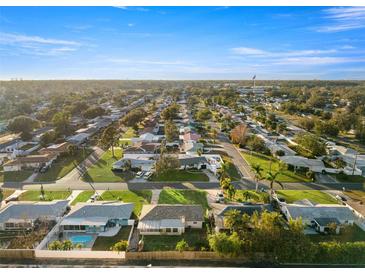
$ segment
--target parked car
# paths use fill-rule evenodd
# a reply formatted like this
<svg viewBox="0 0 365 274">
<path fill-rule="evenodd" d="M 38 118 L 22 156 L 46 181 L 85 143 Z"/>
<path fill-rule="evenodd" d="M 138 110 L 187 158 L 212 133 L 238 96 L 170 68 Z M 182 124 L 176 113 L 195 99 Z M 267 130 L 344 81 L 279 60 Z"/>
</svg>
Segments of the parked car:
<svg viewBox="0 0 365 274">
<path fill-rule="evenodd" d="M 90 200 L 92 201 L 90 202 L 95 202 L 97 200 L 99 200 L 97 199 L 101 196 L 99 194 L 95 193 L 95 194 L 91 196 Z"/>
<path fill-rule="evenodd" d="M 145 173 L 143 177 L 144 179 L 148 179 L 152 176 L 152 172 L 149 171 Z"/>
<path fill-rule="evenodd" d="M 136 178 L 142 178 L 142 176 L 146 173 L 144 171 L 140 171 L 136 173 Z"/>
<path fill-rule="evenodd" d="M 215 203 L 224 203 L 224 194 L 222 192 L 218 192 L 216 195 L 215 201 L 217 202 Z"/>
</svg>

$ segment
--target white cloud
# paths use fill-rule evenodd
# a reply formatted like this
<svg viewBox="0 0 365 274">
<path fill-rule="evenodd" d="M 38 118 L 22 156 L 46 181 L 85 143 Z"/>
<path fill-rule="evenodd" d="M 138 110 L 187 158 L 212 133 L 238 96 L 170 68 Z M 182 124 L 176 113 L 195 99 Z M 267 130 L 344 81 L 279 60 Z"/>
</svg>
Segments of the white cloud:
<svg viewBox="0 0 365 274">
<path fill-rule="evenodd" d="M 356 29 L 365 28 L 365 7 L 336 7 L 330 8 L 324 10 L 325 15 L 324 18 L 329 20 L 329 23 L 325 25 L 317 27 L 316 30 L 318 32 L 337 32 L 351 30 Z"/>
<path fill-rule="evenodd" d="M 290 58 L 283 58 L 273 63 L 283 65 L 283 64 L 287 65 L 291 64 L 296 65 L 300 64 L 301 65 L 323 65 L 334 64 L 345 63 L 364 62 L 365 60 L 365 59 L 356 58 L 340 57 L 294 57 Z"/>
<path fill-rule="evenodd" d="M 269 52 L 260 49 L 245 47 L 236 47 L 238 48 L 233 48 L 231 49 L 233 53 L 240 55 L 245 55 L 262 56 L 270 54 Z"/>
<path fill-rule="evenodd" d="M 128 27 L 134 27 L 136 25 L 133 23 L 128 23 Z"/>
<path fill-rule="evenodd" d="M 177 61 L 170 61 L 152 60 L 141 60 L 127 59 L 111 58 L 106 60 L 113 63 L 130 63 L 137 64 L 156 65 L 186 65 L 186 63 L 185 62 Z"/>
<path fill-rule="evenodd" d="M 334 49 L 324 50 L 304 50 L 282 51 L 278 51 L 274 52 L 270 51 L 266 51 L 261 49 L 256 48 L 240 47 L 235 47 L 237 48 L 232 48 L 231 50 L 234 54 L 241 55 L 259 57 L 271 57 L 302 56 L 320 55 L 323 54 L 335 53 L 338 51 Z"/>
<path fill-rule="evenodd" d="M 73 52 L 77 50 L 81 47 L 81 43 L 75 41 L 50 38 L 46 38 L 38 36 L 31 36 L 23 34 L 6 33 L 2 32 L 0 34 L 0 45 L 4 45 L 12 48 L 16 50 L 22 54 L 34 55 L 49 56 L 53 56 Z"/>
</svg>

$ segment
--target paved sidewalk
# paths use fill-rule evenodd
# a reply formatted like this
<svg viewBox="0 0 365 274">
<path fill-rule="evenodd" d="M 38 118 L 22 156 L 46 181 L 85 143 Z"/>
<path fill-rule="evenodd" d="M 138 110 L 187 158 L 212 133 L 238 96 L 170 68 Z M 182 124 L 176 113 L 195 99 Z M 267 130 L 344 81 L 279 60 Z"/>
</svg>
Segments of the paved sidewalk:
<svg viewBox="0 0 365 274">
<path fill-rule="evenodd" d="M 151 204 L 158 204 L 159 196 L 162 190 L 160 189 L 153 189 L 152 191 Z"/>
<path fill-rule="evenodd" d="M 77 197 L 81 192 L 84 192 L 81 190 L 73 190 L 71 194 L 67 199 L 68 201 L 69 199 L 69 203 L 67 204 L 71 205 L 72 203 Z"/>
</svg>

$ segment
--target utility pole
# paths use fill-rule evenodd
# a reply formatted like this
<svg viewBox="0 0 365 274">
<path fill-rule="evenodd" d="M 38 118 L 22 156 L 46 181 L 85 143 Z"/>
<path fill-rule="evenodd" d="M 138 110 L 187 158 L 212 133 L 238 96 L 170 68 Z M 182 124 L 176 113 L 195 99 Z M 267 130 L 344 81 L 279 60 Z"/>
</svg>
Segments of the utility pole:
<svg viewBox="0 0 365 274">
<path fill-rule="evenodd" d="M 353 166 L 352 175 L 354 175 L 356 165 L 358 153 L 357 151 L 356 153 Z"/>
</svg>

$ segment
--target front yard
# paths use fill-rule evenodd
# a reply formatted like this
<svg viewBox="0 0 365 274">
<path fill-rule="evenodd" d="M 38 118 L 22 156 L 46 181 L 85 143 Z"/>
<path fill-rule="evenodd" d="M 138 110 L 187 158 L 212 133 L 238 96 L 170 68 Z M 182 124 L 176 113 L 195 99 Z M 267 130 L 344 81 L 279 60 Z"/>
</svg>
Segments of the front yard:
<svg viewBox="0 0 365 274">
<path fill-rule="evenodd" d="M 343 183 L 365 183 L 365 177 L 359 175 L 355 175 L 337 174 L 333 174 L 335 175 L 330 175 L 334 177 L 335 177 L 336 180 Z"/>
<path fill-rule="evenodd" d="M 365 204 L 365 193 L 364 191 L 350 190 L 352 191 L 347 191 L 344 193 L 352 199 L 356 201 L 363 202 L 361 203 Z"/>
<path fill-rule="evenodd" d="M 99 160 L 93 165 L 89 168 L 87 170 L 82 178 L 84 181 L 91 182 L 124 182 L 129 180 L 134 177 L 134 172 L 113 172 L 111 169 L 113 164 L 117 161 L 122 158 L 123 152 L 121 148 L 115 148 L 115 157 L 112 156 L 111 150 L 109 150 L 103 154 Z"/>
<path fill-rule="evenodd" d="M 87 202 L 95 192 L 93 191 L 84 191 L 82 192 L 76 197 L 71 204 L 71 205 L 75 205 L 80 202 Z"/>
<path fill-rule="evenodd" d="M 183 239 L 187 242 L 189 246 L 189 250 L 194 250 L 198 251 L 202 250 L 202 248 L 206 249 L 209 245 L 208 246 L 207 234 L 205 229 L 186 229 L 185 234 L 177 236 L 167 235 L 153 235 L 143 236 L 144 246 L 144 251 L 172 251 L 176 249 L 176 245 L 179 241 Z"/>
<path fill-rule="evenodd" d="M 15 190 L 9 189 L 2 189 L 2 191 L 0 193 L 0 202 L 4 200 L 8 197 L 15 192 Z"/>
<path fill-rule="evenodd" d="M 32 175 L 33 171 L 31 170 L 23 170 L 19 171 L 7 171 L 9 172 L 0 171 L 0 182 L 21 182 L 25 180 Z"/>
<path fill-rule="evenodd" d="M 326 193 L 323 192 L 318 190 L 277 190 L 276 192 L 279 198 L 283 198 L 288 203 L 292 203 L 299 200 L 307 199 L 315 203 L 324 204 L 338 204 L 338 201 L 334 198 Z"/>
<path fill-rule="evenodd" d="M 60 156 L 51 166 L 45 173 L 41 173 L 36 177 L 35 181 L 40 182 L 48 182 L 55 181 L 63 177 L 67 174 L 87 158 L 93 151 L 92 149 L 85 149 L 85 153 L 81 150 L 76 153 L 76 155 L 74 155 Z"/>
<path fill-rule="evenodd" d="M 71 191 L 44 191 L 45 200 L 44 201 L 60 200 L 64 200 L 66 199 L 71 195 Z M 20 195 L 18 198 L 19 201 L 42 201 L 41 198 L 41 191 L 33 190 L 28 190 Z"/>
<path fill-rule="evenodd" d="M 246 160 L 251 166 L 255 164 L 259 164 L 263 169 L 262 174 L 264 177 L 270 170 L 270 161 L 271 163 L 271 168 L 272 172 L 277 172 L 279 169 L 279 161 L 273 157 L 254 152 L 250 153 L 244 152 L 242 152 L 242 154 Z M 281 182 L 291 183 L 298 182 L 311 182 L 311 179 L 310 179 L 303 175 L 299 173 L 295 173 L 287 169 L 277 176 L 277 179 Z"/>
<path fill-rule="evenodd" d="M 115 191 L 106 191 L 101 195 L 100 200 L 109 201 L 114 201 L 118 200 L 127 203 L 134 203 L 134 209 L 133 211 L 134 215 L 139 216 L 141 212 L 142 206 L 144 204 L 148 204 L 151 202 L 152 192 L 149 190 L 133 191 L 125 190 L 121 191 L 117 190 Z"/>
<path fill-rule="evenodd" d="M 126 240 L 127 241 L 131 230 L 131 226 L 123 226 L 115 236 L 110 237 L 106 237 L 98 236 L 94 243 L 93 247 L 92 248 L 93 251 L 109 251 L 112 246 L 116 243 L 122 240 Z"/>
<path fill-rule="evenodd" d="M 233 201 L 242 202 L 261 203 L 268 203 L 269 201 L 269 194 L 265 192 L 258 192 L 251 190 L 236 190 L 235 195 L 233 199 Z"/>
<path fill-rule="evenodd" d="M 154 174 L 151 178 L 151 181 L 209 181 L 209 177 L 203 172 L 199 171 L 181 170 L 172 170 L 158 175 Z"/>
<path fill-rule="evenodd" d="M 161 204 L 190 204 L 194 205 L 195 204 L 202 205 L 202 206 L 204 210 L 209 209 L 209 207 L 207 199 L 207 194 L 205 191 L 197 190 L 181 190 L 167 189 L 163 189 L 160 194 L 158 203 Z"/>
</svg>

